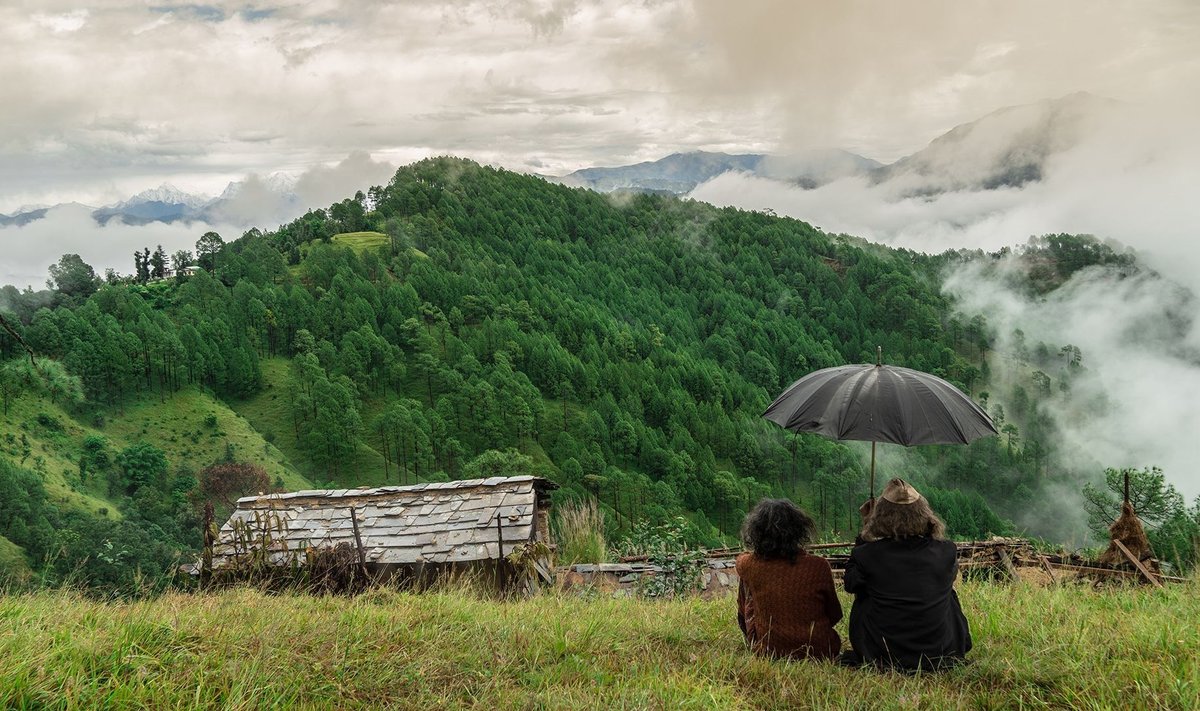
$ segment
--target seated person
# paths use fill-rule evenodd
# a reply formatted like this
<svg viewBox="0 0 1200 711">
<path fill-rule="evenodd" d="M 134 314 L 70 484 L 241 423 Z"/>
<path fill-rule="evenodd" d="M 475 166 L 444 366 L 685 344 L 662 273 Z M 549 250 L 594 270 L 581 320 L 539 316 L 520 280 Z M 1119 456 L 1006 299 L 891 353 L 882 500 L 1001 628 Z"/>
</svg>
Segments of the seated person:
<svg viewBox="0 0 1200 711">
<path fill-rule="evenodd" d="M 803 546 L 810 541 L 815 530 L 815 522 L 791 501 L 764 499 L 746 516 L 741 535 L 748 552 L 738 555 L 736 569 L 740 579 L 738 599 L 738 623 L 752 649 L 758 653 L 776 657 L 834 659 L 840 651 L 841 641 L 833 627 L 842 617 L 842 610 L 835 591 L 830 566 L 824 558 L 806 553 Z"/>
<path fill-rule="evenodd" d="M 900 479 L 891 479 L 877 501 L 864 503 L 864 528 L 845 568 L 844 583 L 846 591 L 855 595 L 847 632 L 854 651 L 842 655 L 841 662 L 854 665 L 868 663 L 908 671 L 952 666 L 962 660 L 972 645 L 968 625 L 953 587 L 958 568 L 956 545 L 944 539 L 945 524 L 936 516 L 925 499 L 913 487 Z"/>
</svg>

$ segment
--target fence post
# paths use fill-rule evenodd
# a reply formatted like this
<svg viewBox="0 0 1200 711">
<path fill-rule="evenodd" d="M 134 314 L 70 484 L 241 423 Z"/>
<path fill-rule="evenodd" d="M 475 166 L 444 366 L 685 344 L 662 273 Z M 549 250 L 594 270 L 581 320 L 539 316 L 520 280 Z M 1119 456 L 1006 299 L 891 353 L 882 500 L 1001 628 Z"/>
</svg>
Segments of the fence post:
<svg viewBox="0 0 1200 711">
<path fill-rule="evenodd" d="M 203 517 L 203 548 L 200 575 L 200 585 L 202 590 L 206 590 L 211 586 L 214 539 L 214 509 L 212 501 L 205 502 Z"/>
</svg>

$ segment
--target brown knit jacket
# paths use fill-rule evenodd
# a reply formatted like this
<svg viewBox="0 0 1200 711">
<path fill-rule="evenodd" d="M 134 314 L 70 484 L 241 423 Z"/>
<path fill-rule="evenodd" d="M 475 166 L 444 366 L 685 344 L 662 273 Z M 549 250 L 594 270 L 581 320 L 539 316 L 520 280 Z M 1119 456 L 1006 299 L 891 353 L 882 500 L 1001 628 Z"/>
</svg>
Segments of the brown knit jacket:
<svg viewBox="0 0 1200 711">
<path fill-rule="evenodd" d="M 737 557 L 736 569 L 740 579 L 738 602 L 738 622 L 748 642 L 755 651 L 773 656 L 833 658 L 840 652 L 841 640 L 833 627 L 842 617 L 842 610 L 835 591 L 830 566 L 824 558 L 801 552 L 794 562 L 760 558 L 752 553 L 744 553 Z"/>
</svg>

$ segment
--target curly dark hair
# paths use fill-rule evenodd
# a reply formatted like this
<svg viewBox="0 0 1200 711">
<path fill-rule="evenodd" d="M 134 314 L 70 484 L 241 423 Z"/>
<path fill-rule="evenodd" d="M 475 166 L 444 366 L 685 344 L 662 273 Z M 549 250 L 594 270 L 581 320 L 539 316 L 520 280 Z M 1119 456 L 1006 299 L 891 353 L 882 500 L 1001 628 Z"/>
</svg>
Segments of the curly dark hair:
<svg viewBox="0 0 1200 711">
<path fill-rule="evenodd" d="M 761 558 L 794 560 L 806 544 L 811 541 L 816 530 L 816 525 L 813 519 L 791 501 L 784 499 L 763 499 L 746 515 L 741 530 L 741 538 L 745 547 Z"/>
<path fill-rule="evenodd" d="M 933 511 L 925 497 L 921 497 L 911 504 L 896 504 L 881 498 L 876 499 L 871 513 L 862 530 L 862 537 L 868 541 L 890 538 L 900 539 L 926 536 L 942 540 L 945 535 L 945 524 Z"/>
</svg>

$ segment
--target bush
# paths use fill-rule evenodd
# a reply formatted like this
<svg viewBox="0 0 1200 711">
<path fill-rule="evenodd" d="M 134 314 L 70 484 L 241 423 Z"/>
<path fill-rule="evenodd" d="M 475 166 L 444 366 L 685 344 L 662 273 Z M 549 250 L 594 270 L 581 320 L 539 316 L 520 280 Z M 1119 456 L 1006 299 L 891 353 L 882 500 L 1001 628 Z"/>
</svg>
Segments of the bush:
<svg viewBox="0 0 1200 711">
<path fill-rule="evenodd" d="M 231 509 L 236 505 L 236 501 L 240 496 L 270 491 L 270 480 L 266 471 L 260 466 L 248 463 L 224 462 L 205 467 L 199 474 L 198 494 L 206 501 L 212 501 Z"/>
<path fill-rule="evenodd" d="M 139 443 L 123 449 L 116 457 L 116 462 L 121 471 L 120 484 L 126 493 L 132 494 L 144 486 L 156 486 L 162 483 L 168 471 L 168 463 L 163 451 L 148 443 Z"/>
<path fill-rule="evenodd" d="M 38 414 L 36 418 L 37 423 L 49 431 L 58 432 L 63 432 L 63 424 L 57 417 L 43 412 Z"/>
<path fill-rule="evenodd" d="M 622 556 L 647 556 L 647 562 L 660 570 L 654 575 L 641 577 L 638 582 L 638 593 L 644 597 L 667 598 L 685 595 L 697 588 L 704 554 L 699 550 L 690 550 L 685 542 L 689 539 L 688 522 L 680 516 L 667 523 L 653 526 L 641 520 L 621 544 L 620 552 Z"/>
</svg>

